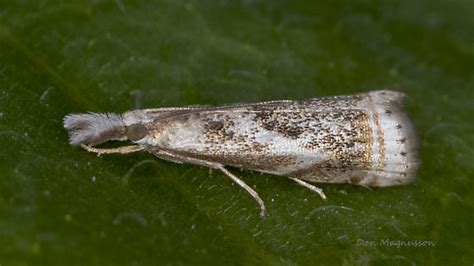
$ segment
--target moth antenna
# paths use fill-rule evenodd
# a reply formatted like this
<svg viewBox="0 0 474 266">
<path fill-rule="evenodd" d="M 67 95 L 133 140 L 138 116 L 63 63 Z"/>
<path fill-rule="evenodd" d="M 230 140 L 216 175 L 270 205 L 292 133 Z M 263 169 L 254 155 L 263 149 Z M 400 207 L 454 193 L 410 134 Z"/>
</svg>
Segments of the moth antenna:
<svg viewBox="0 0 474 266">
<path fill-rule="evenodd" d="M 126 140 L 125 127 L 122 117 L 114 113 L 91 113 L 77 114 L 70 114 L 65 116 L 63 120 L 64 128 L 68 130 L 69 136 L 69 143 L 72 145 L 89 145 L 93 146 L 112 140 Z"/>
</svg>

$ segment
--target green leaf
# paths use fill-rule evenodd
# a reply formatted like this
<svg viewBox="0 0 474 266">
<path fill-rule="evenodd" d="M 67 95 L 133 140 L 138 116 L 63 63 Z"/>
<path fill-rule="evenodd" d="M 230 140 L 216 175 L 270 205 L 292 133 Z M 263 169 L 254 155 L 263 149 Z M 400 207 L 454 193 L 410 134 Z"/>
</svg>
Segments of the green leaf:
<svg viewBox="0 0 474 266">
<path fill-rule="evenodd" d="M 0 13 L 0 265 L 80 265 L 247 264 L 279 265 L 298 264 L 438 264 L 471 265 L 474 260 L 474 197 L 472 192 L 474 172 L 474 7 L 471 0 L 435 1 L 209 1 L 164 0 L 160 1 L 1 1 Z M 321 184 L 329 200 L 323 201 L 315 194 L 281 177 L 231 169 L 259 192 L 267 205 L 269 216 L 261 219 L 256 202 L 223 174 L 199 167 L 162 161 L 147 153 L 97 156 L 69 145 L 66 132 L 62 127 L 62 118 L 70 112 L 107 111 L 120 112 L 140 108 L 307 98 L 367 91 L 382 88 L 404 91 L 409 97 L 407 108 L 419 131 L 423 164 L 416 182 L 407 186 L 369 190 L 363 187 Z"/>
</svg>

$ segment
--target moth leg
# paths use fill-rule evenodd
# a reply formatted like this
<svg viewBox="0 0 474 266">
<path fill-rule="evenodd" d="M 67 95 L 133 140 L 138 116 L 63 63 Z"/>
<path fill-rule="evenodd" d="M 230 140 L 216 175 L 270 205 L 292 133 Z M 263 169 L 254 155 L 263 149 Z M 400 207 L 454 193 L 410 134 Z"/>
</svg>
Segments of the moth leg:
<svg viewBox="0 0 474 266">
<path fill-rule="evenodd" d="M 290 179 L 294 181 L 300 185 L 305 187 L 320 195 L 321 198 L 325 200 L 326 199 L 326 195 L 323 192 L 323 190 L 315 186 L 300 179 L 295 178 L 291 177 L 287 177 Z"/>
<path fill-rule="evenodd" d="M 200 159 L 193 158 L 175 154 L 171 152 L 163 150 L 154 149 L 150 151 L 156 156 L 175 162 L 182 162 L 187 163 L 204 166 L 213 169 L 217 169 L 221 171 L 229 177 L 236 183 L 249 193 L 252 197 L 256 200 L 260 207 L 260 214 L 262 217 L 266 215 L 266 210 L 264 202 L 260 197 L 256 191 L 249 186 L 242 180 L 233 174 L 229 171 L 221 164 Z"/>
<path fill-rule="evenodd" d="M 85 149 L 90 152 L 96 153 L 100 155 L 103 154 L 110 154 L 117 153 L 124 154 L 136 152 L 141 151 L 145 149 L 144 146 L 140 145 L 134 145 L 124 146 L 116 148 L 97 148 L 87 145 L 82 144 L 81 146 Z"/>
<path fill-rule="evenodd" d="M 242 180 L 236 176 L 226 169 L 223 165 L 218 165 L 220 166 L 216 167 L 229 177 L 236 183 L 239 185 L 249 193 L 258 203 L 260 207 L 260 216 L 262 217 L 266 215 L 266 209 L 264 203 L 264 202 L 260 197 L 256 191 L 249 186 Z"/>
</svg>

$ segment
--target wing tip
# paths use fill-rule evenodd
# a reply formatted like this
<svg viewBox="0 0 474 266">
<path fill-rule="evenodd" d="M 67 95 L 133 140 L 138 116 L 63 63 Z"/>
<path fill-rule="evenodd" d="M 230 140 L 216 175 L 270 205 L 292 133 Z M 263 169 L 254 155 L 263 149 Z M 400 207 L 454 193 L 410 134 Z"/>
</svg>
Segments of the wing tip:
<svg viewBox="0 0 474 266">
<path fill-rule="evenodd" d="M 379 152 L 378 157 L 378 164 L 383 165 L 381 169 L 374 170 L 374 175 L 379 177 L 375 186 L 386 186 L 407 184 L 413 182 L 416 178 L 416 174 L 421 163 L 418 150 L 419 148 L 419 140 L 416 128 L 408 114 L 404 109 L 403 103 L 407 96 L 401 92 L 389 90 L 372 91 L 369 94 L 373 102 L 374 112 L 377 118 L 383 141 L 381 144 L 383 147 L 383 152 Z"/>
</svg>

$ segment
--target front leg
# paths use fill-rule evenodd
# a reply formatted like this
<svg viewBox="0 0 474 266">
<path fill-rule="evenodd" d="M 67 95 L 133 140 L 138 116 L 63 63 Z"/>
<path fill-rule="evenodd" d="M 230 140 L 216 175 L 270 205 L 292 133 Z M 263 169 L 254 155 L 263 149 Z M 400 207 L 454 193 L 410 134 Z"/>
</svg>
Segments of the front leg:
<svg viewBox="0 0 474 266">
<path fill-rule="evenodd" d="M 132 153 L 140 151 L 145 150 L 145 147 L 142 145 L 134 145 L 124 146 L 116 148 L 96 148 L 89 145 L 81 144 L 81 146 L 89 152 L 97 153 L 98 155 L 105 154 L 112 154 L 116 153 L 125 154 Z"/>
</svg>

